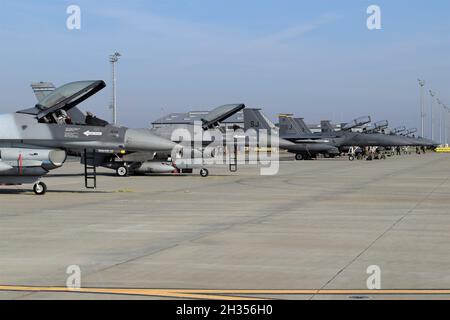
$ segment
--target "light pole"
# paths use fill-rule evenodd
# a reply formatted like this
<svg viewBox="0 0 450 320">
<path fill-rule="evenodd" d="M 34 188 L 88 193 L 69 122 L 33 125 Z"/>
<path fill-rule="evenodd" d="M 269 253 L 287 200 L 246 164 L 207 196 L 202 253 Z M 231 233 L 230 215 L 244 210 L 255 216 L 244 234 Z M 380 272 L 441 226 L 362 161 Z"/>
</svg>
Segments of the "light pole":
<svg viewBox="0 0 450 320">
<path fill-rule="evenodd" d="M 442 143 L 442 124 L 442 112 L 440 108 L 441 104 L 441 100 L 438 99 L 440 98 L 436 98 L 436 101 L 438 105 L 438 112 L 439 128 L 439 143 Z"/>
<path fill-rule="evenodd" d="M 448 109 L 446 105 L 443 105 L 443 117 L 444 129 L 443 127 L 444 133 L 444 146 L 448 145 L 447 144 L 447 137 L 448 133 L 447 126 L 447 122 L 446 118 L 448 115 Z"/>
<path fill-rule="evenodd" d="M 112 102 L 111 106 L 113 114 L 113 124 L 116 125 L 117 123 L 117 105 L 116 84 L 116 64 L 118 61 L 121 54 L 117 52 L 115 52 L 115 53 L 109 56 L 109 60 L 112 66 Z"/>
<path fill-rule="evenodd" d="M 431 90 L 429 90 L 430 95 L 431 97 L 430 114 L 431 122 L 430 120 L 431 130 L 431 140 L 435 139 L 434 138 L 433 125 L 433 108 L 435 92 L 434 92 Z"/>
<path fill-rule="evenodd" d="M 421 136 L 424 137 L 424 121 L 425 117 L 424 102 L 424 91 L 425 81 L 420 79 L 418 79 L 419 84 L 420 88 L 420 109 L 421 127 Z"/>
</svg>

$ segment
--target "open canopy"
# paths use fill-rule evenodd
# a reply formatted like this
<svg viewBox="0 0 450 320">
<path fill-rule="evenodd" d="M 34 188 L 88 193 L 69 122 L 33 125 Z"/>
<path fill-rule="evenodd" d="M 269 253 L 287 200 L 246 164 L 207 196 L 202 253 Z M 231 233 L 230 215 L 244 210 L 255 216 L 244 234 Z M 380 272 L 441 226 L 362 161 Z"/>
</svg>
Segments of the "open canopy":
<svg viewBox="0 0 450 320">
<path fill-rule="evenodd" d="M 350 130 L 354 128 L 362 126 L 371 122 L 371 120 L 370 116 L 364 116 L 359 118 L 358 118 L 348 123 L 344 126 L 343 126 L 341 130 L 345 131 Z"/>
<path fill-rule="evenodd" d="M 54 112 L 62 109 L 67 111 L 74 107 L 99 91 L 103 89 L 106 85 L 104 81 L 100 80 L 91 80 L 89 81 L 79 81 L 66 84 L 56 89 L 41 99 L 35 107 L 30 109 L 19 111 L 19 113 L 23 113 L 35 115 L 40 119 Z"/>
<path fill-rule="evenodd" d="M 229 105 L 224 105 L 216 108 L 208 113 L 203 119 L 202 117 L 203 124 L 203 128 L 206 129 L 211 128 L 215 126 L 222 121 L 228 118 L 234 114 L 245 108 L 245 104 L 227 104 Z"/>
</svg>

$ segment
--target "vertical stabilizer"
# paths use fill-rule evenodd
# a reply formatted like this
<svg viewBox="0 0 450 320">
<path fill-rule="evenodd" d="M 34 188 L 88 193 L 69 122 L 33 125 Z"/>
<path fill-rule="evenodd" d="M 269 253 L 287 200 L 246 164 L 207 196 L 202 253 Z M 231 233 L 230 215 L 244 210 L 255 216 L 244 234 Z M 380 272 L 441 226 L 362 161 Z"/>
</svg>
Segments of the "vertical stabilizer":
<svg viewBox="0 0 450 320">
<path fill-rule="evenodd" d="M 321 129 L 322 133 L 333 133 L 335 131 L 329 120 L 322 120 L 321 123 Z"/>
<path fill-rule="evenodd" d="M 262 113 L 260 109 L 245 108 L 244 110 L 243 108 L 244 120 L 244 128 L 245 130 L 252 129 L 258 130 L 263 129 L 265 129 L 269 131 L 274 130 L 276 130 L 276 126 Z"/>
<path fill-rule="evenodd" d="M 46 96 L 55 90 L 55 87 L 53 83 L 49 82 L 40 82 L 36 83 L 32 83 L 31 86 L 38 101 L 40 101 Z"/>
<path fill-rule="evenodd" d="M 312 132 L 306 124 L 303 118 L 295 118 L 294 120 L 297 124 L 302 133 L 308 134 L 312 134 Z"/>
</svg>

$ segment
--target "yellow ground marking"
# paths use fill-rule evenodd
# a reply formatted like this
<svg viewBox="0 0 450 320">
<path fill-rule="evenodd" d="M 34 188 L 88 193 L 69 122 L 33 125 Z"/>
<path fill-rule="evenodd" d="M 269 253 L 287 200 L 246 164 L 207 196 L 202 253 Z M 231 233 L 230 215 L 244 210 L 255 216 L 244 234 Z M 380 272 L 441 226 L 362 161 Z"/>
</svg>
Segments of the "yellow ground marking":
<svg viewBox="0 0 450 320">
<path fill-rule="evenodd" d="M 64 287 L 46 287 L 24 286 L 0 286 L 0 291 L 33 292 L 44 292 L 51 293 L 49 292 L 62 293 L 80 293 L 103 294 L 128 295 L 163 297 L 190 299 L 203 299 L 226 300 L 254 300 L 257 298 L 238 297 L 227 295 L 220 295 L 195 292 L 195 290 L 182 290 L 160 289 L 135 289 L 131 288 L 127 289 L 123 288 L 118 289 L 114 288 L 83 288 L 75 289 Z"/>
<path fill-rule="evenodd" d="M 435 290 L 431 289 L 417 289 L 413 290 L 403 289 L 381 290 L 335 290 L 331 289 L 317 290 L 312 289 L 306 290 L 234 290 L 186 289 L 153 289 L 131 288 L 88 288 L 72 289 L 65 287 L 45 287 L 23 286 L 0 286 L 0 291 L 38 292 L 78 293 L 105 294 L 146 296 L 176 298 L 187 299 L 202 299 L 225 300 L 250 300 L 265 299 L 262 297 L 244 297 L 240 295 L 260 296 L 261 295 L 355 295 L 450 295 L 450 289 Z"/>
</svg>

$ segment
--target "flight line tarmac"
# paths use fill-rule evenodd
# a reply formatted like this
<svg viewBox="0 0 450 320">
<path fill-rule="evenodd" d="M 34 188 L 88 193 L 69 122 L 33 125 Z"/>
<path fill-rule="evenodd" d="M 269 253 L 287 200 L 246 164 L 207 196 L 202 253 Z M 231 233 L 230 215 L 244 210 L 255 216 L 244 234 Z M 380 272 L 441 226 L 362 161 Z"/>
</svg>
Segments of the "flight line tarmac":
<svg viewBox="0 0 450 320">
<path fill-rule="evenodd" d="M 427 289 L 450 289 L 450 208 L 450 155 L 430 153 L 424 155 L 404 155 L 377 161 L 349 161 L 345 158 L 310 161 L 281 161 L 278 176 L 260 176 L 258 167 L 240 166 L 237 173 L 229 173 L 225 167 L 210 169 L 210 177 L 161 175 L 118 178 L 110 170 L 100 170 L 97 191 L 85 190 L 81 164 L 72 161 L 43 179 L 50 189 L 44 197 L 35 196 L 27 187 L 0 187 L 0 299 L 108 299 L 127 298 L 136 299 L 245 297 L 295 299 L 363 297 L 372 299 L 398 297 L 399 292 L 387 291 L 380 294 L 354 290 L 367 290 L 367 268 L 374 264 L 381 268 L 381 285 L 383 290 L 404 289 L 401 295 L 410 297 L 450 298 L 449 292 L 420 290 Z M 103 288 L 84 292 L 64 292 L 67 278 L 66 270 L 71 264 L 81 267 L 81 288 Z M 153 289 L 145 291 L 117 290 L 121 288 Z"/>
</svg>

